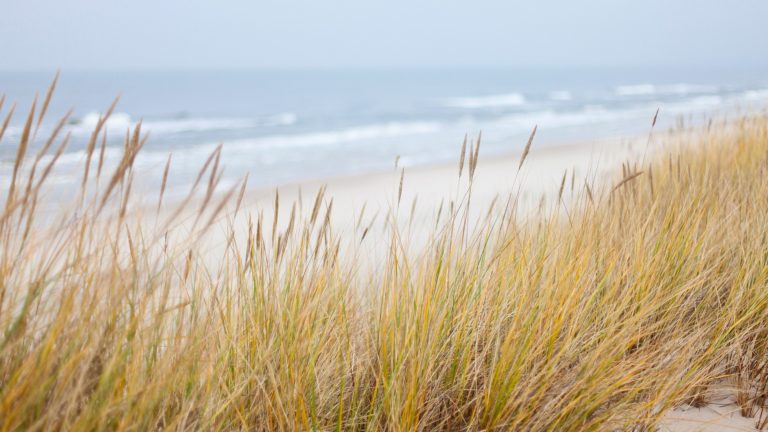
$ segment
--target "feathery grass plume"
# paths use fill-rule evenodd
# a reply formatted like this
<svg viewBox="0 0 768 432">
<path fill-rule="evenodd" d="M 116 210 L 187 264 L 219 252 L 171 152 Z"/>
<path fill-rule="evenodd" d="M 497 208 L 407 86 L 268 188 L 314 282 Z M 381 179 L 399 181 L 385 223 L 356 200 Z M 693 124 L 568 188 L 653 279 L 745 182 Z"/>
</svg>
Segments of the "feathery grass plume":
<svg viewBox="0 0 768 432">
<path fill-rule="evenodd" d="M 378 214 L 374 214 L 369 223 L 364 229 L 362 233 L 360 241 L 362 242 L 370 231 L 375 223 L 375 222 L 377 218 Z"/>
<path fill-rule="evenodd" d="M 409 223 L 409 228 L 411 227 L 415 216 L 417 202 L 418 200 L 418 195 L 417 195 L 413 197 L 412 203 L 410 209 L 408 221 Z"/>
<path fill-rule="evenodd" d="M 401 174 L 400 176 L 398 189 L 397 202 L 399 206 L 399 204 L 401 200 L 403 190 L 404 178 L 404 169 L 405 168 L 401 169 Z"/>
<path fill-rule="evenodd" d="M 255 242 L 254 244 L 257 249 L 262 250 L 264 249 L 264 243 L 262 226 L 263 224 L 263 214 L 259 213 L 257 221 L 257 228 Z"/>
<path fill-rule="evenodd" d="M 589 198 L 590 203 L 594 204 L 594 199 L 592 191 L 588 183 L 585 182 L 585 190 L 587 194 L 588 200 Z"/>
<path fill-rule="evenodd" d="M 297 200 L 299 212 L 302 212 L 303 208 L 303 190 L 301 185 L 299 185 L 297 189 L 297 193 L 298 195 Z"/>
<path fill-rule="evenodd" d="M 6 116 L 3 122 L 0 126 L 0 141 L 1 141 L 4 135 L 4 134 L 8 127 L 15 111 L 16 105 L 14 102 L 6 115 Z M 5 96 L 3 94 L 2 100 L 4 101 L 5 100 Z"/>
<path fill-rule="evenodd" d="M 131 168 L 127 173 L 127 179 L 125 183 L 125 187 L 121 201 L 119 213 L 119 219 L 124 219 L 127 212 L 128 204 L 131 194 L 132 187 L 133 183 L 133 171 Z"/>
<path fill-rule="evenodd" d="M 187 195 L 176 208 L 174 212 L 167 218 L 160 232 L 165 232 L 176 219 L 186 210 L 187 206 L 192 200 L 205 173 L 217 154 L 221 152 L 222 146 L 220 143 L 213 152 L 208 157 L 199 171 L 191 188 Z M 117 169 L 113 175 L 107 190 L 108 192 L 115 182 L 115 180 L 120 168 L 124 164 L 122 160 Z M 104 206 L 109 197 L 109 193 L 105 193 L 99 211 L 99 213 Z M 194 223 L 195 226 L 200 216 L 199 212 Z M 125 160 L 125 154 L 122 159 Z M 128 137 L 125 141 L 128 142 Z"/>
<path fill-rule="evenodd" d="M 630 174 L 629 175 L 629 171 L 627 171 L 627 173 L 624 178 L 613 187 L 611 192 L 613 192 L 617 190 L 623 186 L 627 183 L 633 180 L 642 174 L 644 173 L 641 171 Z"/>
<path fill-rule="evenodd" d="M 163 172 L 158 201 L 157 209 L 158 211 L 161 209 L 163 197 L 167 186 L 167 181 L 171 162 L 172 158 L 172 153 L 169 153 Z"/>
<path fill-rule="evenodd" d="M 238 197 L 236 201 L 236 205 L 235 210 L 233 214 L 237 215 L 240 209 L 245 195 L 248 182 L 249 175 L 247 172 L 244 178 L 243 177 L 242 183 Z"/>
<path fill-rule="evenodd" d="M 471 181 L 474 177 L 475 171 L 478 163 L 480 144 L 481 144 L 482 132 L 479 132 L 478 137 L 476 141 L 474 147 L 474 152 L 471 146 L 470 149 L 469 175 Z"/>
<path fill-rule="evenodd" d="M 574 167 L 571 172 L 571 176 L 570 187 L 571 194 L 573 194 L 575 188 L 575 184 L 576 168 Z"/>
<path fill-rule="evenodd" d="M 358 230 L 360 227 L 364 218 L 367 207 L 367 202 L 364 202 L 360 209 L 359 213 L 356 218 L 355 221 L 354 226 L 355 224 L 355 230 Z"/>
<path fill-rule="evenodd" d="M 32 193 L 36 195 L 43 186 L 45 181 L 48 177 L 53 168 L 56 164 L 58 160 L 65 150 L 71 138 L 71 132 L 67 132 L 54 153 L 52 158 L 43 170 L 36 184 Z"/>
<path fill-rule="evenodd" d="M 101 213 L 118 185 L 124 184 L 126 174 L 130 172 L 136 156 L 147 140 L 140 138 L 141 132 L 141 121 L 135 127 L 132 133 L 127 133 L 124 144 L 124 148 L 122 157 L 112 175 L 105 191 L 101 197 L 101 202 L 96 210 L 96 214 Z M 93 148 L 87 151 L 87 155 L 83 179 L 80 192 L 81 200 L 85 199 L 86 193 L 86 185 L 90 163 L 90 156 L 93 152 Z M 101 129 L 100 123 L 102 126 L 104 121 L 99 121 L 96 126 L 97 131 Z"/>
<path fill-rule="evenodd" d="M 10 185 L 8 191 L 6 205 L 7 210 L 15 200 L 15 193 L 17 178 L 26 153 L 26 150 L 29 144 L 31 128 L 36 108 L 37 100 L 37 93 L 34 98 L 18 144 L 16 157 L 15 157 Z"/>
<path fill-rule="evenodd" d="M 96 125 L 91 134 L 85 150 L 86 154 L 86 158 L 84 172 L 81 187 L 84 196 L 84 192 L 89 175 L 91 160 L 99 134 L 100 134 L 107 121 L 111 116 L 120 98 L 118 95 L 113 101 L 104 114 L 100 115 Z M 141 120 L 136 126 L 134 133 L 138 140 L 138 134 L 140 131 Z"/>
<path fill-rule="evenodd" d="M 291 211 L 289 218 L 289 222 L 288 227 L 287 227 L 285 232 L 285 236 L 288 237 L 290 236 L 293 230 L 296 217 L 296 206 L 295 202 L 292 206 Z"/>
<path fill-rule="evenodd" d="M 44 118 L 46 113 L 60 75 L 60 71 L 57 70 L 51 83 L 48 89 L 42 106 L 38 115 L 37 121 L 33 135 L 33 141 L 36 136 Z"/>
<path fill-rule="evenodd" d="M 27 182 L 27 187 L 25 193 L 25 199 L 30 195 L 36 172 L 39 164 L 43 158 L 48 152 L 56 140 L 72 113 L 71 108 L 60 120 L 54 127 L 45 143 L 38 151 L 35 157 L 30 170 Z"/>
<path fill-rule="evenodd" d="M 518 167 L 518 170 L 520 170 L 529 152 L 534 138 L 537 130 L 537 125 L 535 125 L 523 150 Z"/>
<path fill-rule="evenodd" d="M 319 188 L 319 189 L 316 195 L 309 223 L 310 226 L 313 226 L 317 218 L 319 212 L 320 206 L 324 197 L 326 186 L 324 185 Z"/>
<path fill-rule="evenodd" d="M 470 139 L 468 153 L 468 163 L 467 161 L 468 167 L 468 171 L 471 171 L 471 169 L 473 165 L 473 159 L 475 151 L 474 150 L 474 144 L 475 146 L 474 140 Z M 470 181 L 471 179 L 471 174 L 470 176 Z"/>
<path fill-rule="evenodd" d="M 321 226 L 318 230 L 313 254 L 313 258 L 317 258 L 321 246 L 324 240 L 326 247 L 328 242 L 327 238 L 328 232 L 330 225 L 331 216 L 333 207 L 333 198 L 331 198 L 326 208 L 325 216 L 323 222 Z"/>
<path fill-rule="evenodd" d="M 565 170 L 562 177 L 559 188 L 558 195 L 558 201 L 562 201 L 562 198 L 565 187 L 567 175 L 567 170 Z"/>
<path fill-rule="evenodd" d="M 208 207 L 218 186 L 223 174 L 219 169 L 219 164 L 221 155 L 221 151 L 216 151 L 213 160 L 213 164 L 211 168 L 205 194 L 200 206 L 197 211 L 195 221 L 192 227 L 196 226 L 200 218 Z"/>
<path fill-rule="evenodd" d="M 107 151 L 107 131 L 105 128 L 101 135 L 101 145 L 99 149 L 99 162 L 96 168 L 96 178 L 101 180 L 101 173 L 104 167 L 104 155 Z"/>
<path fill-rule="evenodd" d="M 468 135 L 466 133 L 461 147 L 461 149 L 459 161 L 459 166 L 458 177 L 461 178 L 464 166 L 465 160 L 465 154 L 466 152 Z"/>
<path fill-rule="evenodd" d="M 276 234 L 279 215 L 279 190 L 275 189 L 274 211 L 272 229 L 271 240 L 274 244 Z"/>
<path fill-rule="evenodd" d="M 224 145 L 220 143 L 215 149 L 208 157 L 200 170 L 193 183 L 191 190 L 194 192 L 201 181 L 208 168 L 213 161 L 218 158 Z"/>
<path fill-rule="evenodd" d="M 650 163 L 647 170 L 648 174 L 649 191 L 652 198 L 653 198 L 654 194 L 653 173 L 653 165 L 651 164 Z"/>
<path fill-rule="evenodd" d="M 239 184 L 235 184 L 226 192 L 212 212 L 207 222 L 203 226 L 202 231 L 205 231 L 211 227 L 214 223 L 216 219 L 224 208 L 230 201 L 235 192 L 238 188 Z"/>
</svg>

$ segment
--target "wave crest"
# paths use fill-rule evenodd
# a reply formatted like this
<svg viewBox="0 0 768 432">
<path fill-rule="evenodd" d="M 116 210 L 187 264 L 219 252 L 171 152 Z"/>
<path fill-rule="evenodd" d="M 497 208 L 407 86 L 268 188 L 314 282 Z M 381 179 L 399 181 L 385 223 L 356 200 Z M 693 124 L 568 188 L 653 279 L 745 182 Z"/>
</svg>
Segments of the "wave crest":
<svg viewBox="0 0 768 432">
<path fill-rule="evenodd" d="M 445 106 L 456 108 L 472 109 L 493 108 L 515 106 L 519 106 L 526 103 L 525 97 L 519 93 L 509 93 L 507 94 L 503 94 L 475 97 L 471 97 L 453 98 L 446 101 Z"/>
</svg>

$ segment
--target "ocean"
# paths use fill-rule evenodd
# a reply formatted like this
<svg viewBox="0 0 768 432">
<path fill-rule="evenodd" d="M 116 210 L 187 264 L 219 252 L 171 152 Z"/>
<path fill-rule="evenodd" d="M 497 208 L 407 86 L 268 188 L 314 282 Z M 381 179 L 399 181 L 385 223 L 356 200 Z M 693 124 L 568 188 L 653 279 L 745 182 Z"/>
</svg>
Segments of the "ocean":
<svg viewBox="0 0 768 432">
<path fill-rule="evenodd" d="M 84 147 L 100 113 L 120 94 L 120 100 L 108 126 L 107 164 L 114 164 L 119 159 L 126 131 L 142 119 L 142 129 L 151 136 L 136 162 L 137 177 L 151 185 L 159 183 L 168 153 L 174 154 L 169 186 L 174 194 L 185 194 L 204 160 L 220 143 L 224 145 L 221 162 L 224 168 L 222 187 L 233 184 L 248 172 L 250 187 L 268 187 L 330 176 L 343 176 L 393 169 L 396 157 L 403 168 L 457 160 L 464 134 L 483 133 L 482 155 L 489 156 L 521 150 L 534 125 L 538 125 L 536 147 L 615 136 L 649 133 L 654 112 L 660 109 L 658 128 L 667 128 L 683 118 L 688 125 L 712 117 L 764 109 L 768 104 L 768 72 L 760 71 L 681 69 L 547 69 L 513 70 L 443 69 L 417 70 L 193 71 L 63 71 L 46 120 L 34 145 L 39 146 L 58 117 L 73 106 L 75 112 L 67 127 L 73 138 L 51 181 L 62 188 L 78 188 L 84 160 Z M 0 94 L 6 94 L 7 102 L 0 115 L 4 117 L 10 101 L 18 101 L 17 112 L 0 144 L 0 184 L 7 188 L 26 111 L 36 90 L 44 94 L 53 72 L 0 72 Z"/>
</svg>

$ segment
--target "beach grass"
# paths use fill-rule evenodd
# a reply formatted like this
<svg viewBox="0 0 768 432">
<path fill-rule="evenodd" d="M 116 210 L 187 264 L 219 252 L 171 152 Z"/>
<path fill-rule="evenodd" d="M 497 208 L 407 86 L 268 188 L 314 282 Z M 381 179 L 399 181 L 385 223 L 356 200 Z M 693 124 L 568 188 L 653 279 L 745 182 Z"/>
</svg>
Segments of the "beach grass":
<svg viewBox="0 0 768 432">
<path fill-rule="evenodd" d="M 275 196 L 275 218 L 253 213 L 244 204 L 245 181 L 218 193 L 220 148 L 204 163 L 191 199 L 157 204 L 157 212 L 132 211 L 133 163 L 144 142 L 139 125 L 126 138 L 123 160 L 109 171 L 103 167 L 103 121 L 98 124 L 87 147 L 81 189 L 69 207 L 40 211 L 47 178 L 70 138 L 61 136 L 65 119 L 45 140 L 35 138 L 50 99 L 48 95 L 28 113 L 18 150 L 0 212 L 0 430 L 524 430 L 529 431 L 654 430 L 669 410 L 682 404 L 705 406 L 714 388 L 730 388 L 743 414 L 765 428 L 768 376 L 768 117 L 757 115 L 663 136 L 675 145 L 644 160 L 629 161 L 611 178 L 582 184 L 564 176 L 558 193 L 535 213 L 520 211 L 516 194 L 501 198 L 478 219 L 471 217 L 472 179 L 478 168 L 480 138 L 468 140 L 461 150 L 460 191 L 439 211 L 420 246 L 414 247 L 397 216 L 406 204 L 394 201 L 391 212 L 374 220 L 361 217 L 355 231 L 337 235 L 332 222 L 333 200 L 322 191 L 308 202 L 284 203 Z M 214 227 L 224 230 L 225 247 L 212 260 L 202 240 Z M 375 266 L 363 265 L 365 246 L 383 251 L 383 260 Z M 514 178 L 536 138 L 532 134 L 519 165 L 509 166 Z M 293 208 L 288 219 L 279 221 L 277 207 Z M 236 220 L 247 220 L 243 234 L 235 231 Z"/>
</svg>

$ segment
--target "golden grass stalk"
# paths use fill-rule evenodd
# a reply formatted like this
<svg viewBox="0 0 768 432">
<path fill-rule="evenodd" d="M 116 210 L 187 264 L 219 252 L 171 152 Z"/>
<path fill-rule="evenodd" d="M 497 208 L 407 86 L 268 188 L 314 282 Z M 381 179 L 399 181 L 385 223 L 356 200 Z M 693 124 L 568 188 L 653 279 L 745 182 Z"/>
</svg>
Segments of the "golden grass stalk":
<svg viewBox="0 0 768 432">
<path fill-rule="evenodd" d="M 531 146 L 537 130 L 537 124 L 533 129 L 525 146 L 521 155 L 520 160 L 518 167 L 518 171 L 522 166 L 530 151 Z"/>
</svg>

